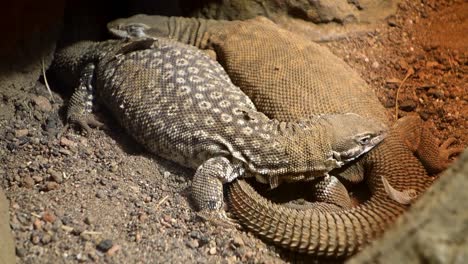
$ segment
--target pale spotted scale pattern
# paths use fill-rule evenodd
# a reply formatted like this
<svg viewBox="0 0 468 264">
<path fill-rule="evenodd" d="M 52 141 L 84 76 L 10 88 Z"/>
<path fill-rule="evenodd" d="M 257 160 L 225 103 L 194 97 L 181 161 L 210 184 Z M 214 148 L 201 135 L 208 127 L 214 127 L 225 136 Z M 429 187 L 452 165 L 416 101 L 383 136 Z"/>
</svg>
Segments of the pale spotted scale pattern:
<svg viewBox="0 0 468 264">
<path fill-rule="evenodd" d="M 234 86 L 222 67 L 216 62 L 195 48 L 166 41 L 156 41 L 153 48 L 133 51 L 116 55 L 102 63 L 105 67 L 103 88 L 99 89 L 102 98 L 113 98 L 103 102 L 118 114 L 124 125 L 135 138 L 152 151 L 161 156 L 195 169 L 211 157 L 224 156 L 240 162 L 252 164 L 253 172 L 264 163 L 270 167 L 276 163 L 278 168 L 288 166 L 285 149 L 277 146 L 282 144 L 274 144 L 278 126 L 277 122 L 271 120 L 261 113 L 257 112 L 253 103 L 238 87 Z"/>
</svg>

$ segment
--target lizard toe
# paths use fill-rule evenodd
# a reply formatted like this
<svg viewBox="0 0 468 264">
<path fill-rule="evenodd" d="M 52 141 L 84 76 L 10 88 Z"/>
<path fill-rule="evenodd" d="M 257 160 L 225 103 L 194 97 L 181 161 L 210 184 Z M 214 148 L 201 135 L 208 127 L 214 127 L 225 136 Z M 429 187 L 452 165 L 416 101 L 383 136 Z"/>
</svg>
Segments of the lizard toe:
<svg viewBox="0 0 468 264">
<path fill-rule="evenodd" d="M 442 143 L 439 147 L 439 159 L 441 170 L 443 170 L 447 168 L 450 164 L 452 162 L 451 158 L 455 155 L 457 155 L 464 151 L 465 148 L 458 146 L 454 146 L 454 145 L 457 141 L 454 137 L 450 137 Z"/>
<path fill-rule="evenodd" d="M 235 228 L 239 229 L 241 227 L 240 226 L 236 221 L 231 218 L 227 216 L 226 212 L 223 210 L 202 210 L 198 212 L 197 211 L 197 216 L 203 219 L 203 220 L 208 221 L 214 224 L 214 225 L 221 226 L 229 228 Z"/>
</svg>

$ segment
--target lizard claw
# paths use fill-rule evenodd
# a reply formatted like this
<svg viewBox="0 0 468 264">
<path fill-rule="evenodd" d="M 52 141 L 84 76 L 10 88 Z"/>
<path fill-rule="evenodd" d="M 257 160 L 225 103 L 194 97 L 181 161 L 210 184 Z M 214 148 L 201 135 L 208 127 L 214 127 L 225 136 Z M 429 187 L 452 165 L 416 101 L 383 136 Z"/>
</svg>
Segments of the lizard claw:
<svg viewBox="0 0 468 264">
<path fill-rule="evenodd" d="M 203 210 L 198 212 L 197 211 L 197 216 L 218 226 L 221 226 L 229 228 L 234 228 L 239 229 L 240 225 L 234 220 L 226 215 L 226 212 L 223 210 Z"/>
<path fill-rule="evenodd" d="M 382 180 L 384 187 L 385 190 L 390 198 L 397 202 L 401 204 L 406 204 L 404 205 L 410 204 L 417 196 L 417 192 L 413 189 L 409 189 L 401 191 L 399 191 L 392 187 L 385 177 L 382 176 Z"/>
<path fill-rule="evenodd" d="M 92 131 L 92 127 L 100 129 L 105 129 L 106 125 L 103 123 L 99 121 L 92 115 L 88 115 L 86 116 L 81 116 L 77 118 L 74 118 L 70 117 L 68 122 L 61 133 L 60 132 L 61 135 L 65 133 L 68 129 L 70 125 L 70 124 L 74 124 L 78 126 L 78 127 L 86 132 L 86 135 L 90 135 Z"/>
<path fill-rule="evenodd" d="M 453 147 L 452 145 L 457 141 L 454 137 L 450 137 L 441 144 L 439 148 L 439 160 L 445 165 L 445 169 L 449 165 L 451 156 L 458 154 L 464 151 L 464 147 Z"/>
</svg>

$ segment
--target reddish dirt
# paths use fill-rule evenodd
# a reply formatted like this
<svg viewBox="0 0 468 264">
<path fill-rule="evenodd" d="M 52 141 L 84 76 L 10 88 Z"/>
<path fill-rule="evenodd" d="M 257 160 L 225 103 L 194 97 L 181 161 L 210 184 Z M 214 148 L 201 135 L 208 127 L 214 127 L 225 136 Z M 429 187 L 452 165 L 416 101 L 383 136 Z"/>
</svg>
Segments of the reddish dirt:
<svg viewBox="0 0 468 264">
<path fill-rule="evenodd" d="M 454 1 L 449 4 L 442 1 L 426 1 L 425 5 L 416 2 L 407 1 L 400 3 L 398 12 L 394 17 L 388 18 L 388 24 L 364 36 L 344 40 L 327 44 L 334 53 L 343 58 L 354 68 L 373 86 L 382 102 L 388 109 L 390 114 L 395 117 L 395 109 L 397 90 L 398 94 L 399 117 L 415 112 L 419 114 L 428 124 L 439 139 L 444 140 L 450 137 L 455 137 L 461 146 L 466 146 L 468 142 L 468 134 L 466 133 L 468 112 L 467 72 L 468 68 L 468 5 L 467 1 Z"/>
</svg>

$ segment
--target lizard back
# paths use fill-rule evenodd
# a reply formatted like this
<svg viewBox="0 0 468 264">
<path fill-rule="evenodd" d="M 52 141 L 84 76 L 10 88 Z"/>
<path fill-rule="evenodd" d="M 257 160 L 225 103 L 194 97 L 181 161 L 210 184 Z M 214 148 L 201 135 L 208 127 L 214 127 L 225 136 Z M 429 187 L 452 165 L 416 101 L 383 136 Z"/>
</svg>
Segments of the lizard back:
<svg viewBox="0 0 468 264">
<path fill-rule="evenodd" d="M 177 162 L 195 168 L 210 157 L 218 155 L 227 156 L 233 154 L 236 158 L 245 159 L 245 153 L 240 153 L 248 146 L 264 145 L 267 139 L 273 136 L 272 122 L 264 115 L 256 110 L 252 102 L 240 89 L 233 85 L 221 66 L 194 48 L 163 39 L 158 39 L 151 45 L 155 47 L 107 54 L 98 65 L 97 73 L 98 97 L 105 98 L 103 102 L 112 112 L 122 124 L 136 139 L 150 150 L 161 156 Z M 253 136 L 254 132 L 262 137 Z"/>
</svg>

